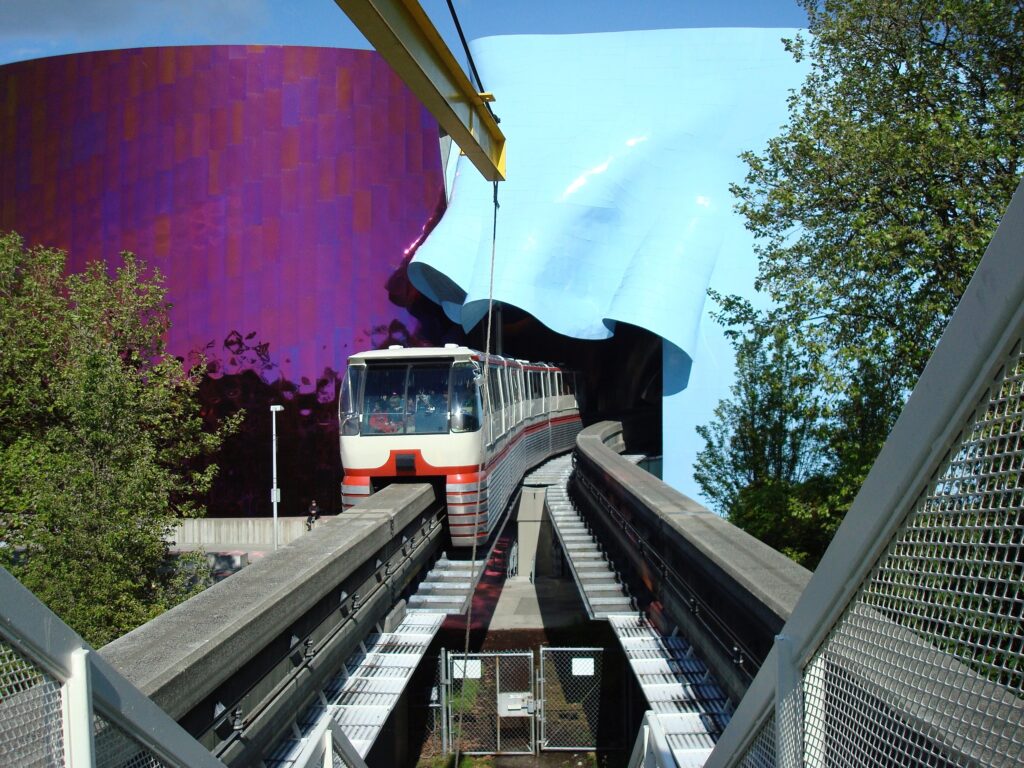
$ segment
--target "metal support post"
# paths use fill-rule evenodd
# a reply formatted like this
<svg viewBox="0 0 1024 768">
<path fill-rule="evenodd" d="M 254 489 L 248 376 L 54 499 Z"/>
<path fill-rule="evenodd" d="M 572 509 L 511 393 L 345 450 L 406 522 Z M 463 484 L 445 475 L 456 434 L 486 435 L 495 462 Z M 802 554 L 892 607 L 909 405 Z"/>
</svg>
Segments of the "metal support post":
<svg viewBox="0 0 1024 768">
<path fill-rule="evenodd" d="M 440 668 L 440 695 L 442 731 L 442 754 L 448 755 L 450 747 L 448 739 L 449 731 L 448 690 L 449 679 L 448 678 L 448 668 L 447 651 L 443 647 L 440 652 L 439 662 Z"/>
<path fill-rule="evenodd" d="M 92 698 L 89 657 L 90 650 L 86 648 L 78 648 L 70 653 L 70 675 L 64 685 L 64 694 L 63 698 L 65 742 L 68 746 L 67 763 L 68 768 L 91 768 L 95 763 L 95 752 Z"/>
<path fill-rule="evenodd" d="M 323 743 L 324 752 L 323 761 L 323 768 L 334 768 L 333 751 L 333 739 L 330 727 L 324 730 Z"/>
<path fill-rule="evenodd" d="M 283 405 L 271 405 L 270 409 L 272 421 L 272 482 L 271 497 L 273 513 L 273 542 L 275 552 L 278 548 L 279 544 L 278 517 L 278 504 L 280 500 L 280 491 L 277 485 L 277 449 L 276 416 L 277 412 L 283 411 Z"/>
<path fill-rule="evenodd" d="M 785 635 L 776 635 L 774 645 L 776 657 L 775 728 L 775 739 L 777 754 L 777 765 L 781 768 L 800 768 L 803 764 L 803 719 L 800 677 L 794 658 L 793 640 Z"/>
</svg>

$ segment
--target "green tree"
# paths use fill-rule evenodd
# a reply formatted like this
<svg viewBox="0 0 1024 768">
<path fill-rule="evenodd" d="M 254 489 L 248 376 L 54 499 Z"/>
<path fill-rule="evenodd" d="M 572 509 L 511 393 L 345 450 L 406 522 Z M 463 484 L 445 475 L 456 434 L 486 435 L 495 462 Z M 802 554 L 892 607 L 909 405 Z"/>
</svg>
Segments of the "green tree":
<svg viewBox="0 0 1024 768">
<path fill-rule="evenodd" d="M 754 339 L 782 332 L 798 353 L 794 363 L 811 382 L 817 405 L 818 453 L 804 483 L 784 488 L 785 504 L 752 480 L 735 487 L 726 513 L 760 537 L 796 511 L 810 526 L 821 525 L 823 547 L 855 495 L 973 273 L 1024 170 L 1024 5 L 1018 0 L 800 0 L 809 20 L 809 33 L 784 42 L 798 60 L 808 59 L 811 69 L 802 87 L 790 96 L 788 121 L 761 153 L 746 152 L 747 178 L 732 189 L 755 243 L 759 264 L 756 287 L 772 298 L 773 310 L 757 313 L 740 297 L 719 297 L 722 322 Z M 742 388 L 766 387 L 774 374 L 765 367 L 738 366 Z M 730 406 L 720 406 L 718 429 L 733 436 L 742 426 L 735 409 L 741 402 L 734 393 Z M 713 442 L 714 428 L 705 435 L 709 451 L 729 451 L 729 461 L 747 467 L 753 459 L 729 443 Z"/>
<path fill-rule="evenodd" d="M 744 153 L 749 170 L 744 183 L 733 187 L 739 208 L 756 239 L 759 264 L 757 286 L 776 302 L 775 321 L 783 323 L 792 338 L 806 350 L 826 392 L 845 394 L 863 365 L 886 371 L 902 396 L 916 381 L 988 243 L 1024 168 L 1024 5 L 1018 0 L 801 0 L 809 20 L 809 34 L 786 42 L 796 59 L 810 58 L 811 70 L 802 87 L 789 100 L 789 121 L 761 154 Z"/>
<path fill-rule="evenodd" d="M 65 276 L 66 254 L 45 248 L 25 249 L 18 235 L 0 235 L 0 543 L 0 562 L 91 643 L 99 647 L 172 606 L 198 588 L 187 571 L 169 566 L 165 538 L 179 517 L 204 514 L 199 500 L 213 479 L 217 466 L 209 460 L 225 436 L 238 427 L 239 416 L 212 430 L 205 429 L 195 395 L 203 366 L 188 371 L 165 351 L 169 309 L 159 273 L 147 278 L 145 267 L 129 252 L 112 278 L 100 263 L 92 263 L 83 274 Z"/>
<path fill-rule="evenodd" d="M 814 565 L 823 550 L 822 531 L 834 530 L 834 511 L 827 503 L 831 491 L 828 480 L 815 472 L 820 471 L 820 405 L 813 381 L 799 355 L 782 333 L 754 333 L 750 335 L 733 334 L 737 371 L 730 398 L 718 403 L 712 422 L 697 429 L 706 442 L 696 461 L 695 477 L 714 508 L 737 525 L 803 564 Z"/>
</svg>

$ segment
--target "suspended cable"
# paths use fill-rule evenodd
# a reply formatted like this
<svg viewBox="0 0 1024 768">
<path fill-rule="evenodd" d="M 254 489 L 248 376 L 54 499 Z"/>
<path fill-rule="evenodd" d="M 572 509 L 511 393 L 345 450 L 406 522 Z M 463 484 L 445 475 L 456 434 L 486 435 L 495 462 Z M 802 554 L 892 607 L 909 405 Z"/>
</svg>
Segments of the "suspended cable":
<svg viewBox="0 0 1024 768">
<path fill-rule="evenodd" d="M 483 383 L 483 397 L 488 409 L 480 411 L 488 413 L 488 437 L 491 437 L 490 430 L 491 406 L 489 376 L 493 310 L 494 278 L 496 255 L 496 228 L 499 205 L 498 198 L 498 181 L 493 181 L 493 192 L 492 245 L 490 259 L 490 267 L 486 332 L 484 350 Z M 477 523 L 474 527 L 471 555 L 471 563 L 476 567 L 481 489 L 485 455 L 481 449 L 481 459 L 477 468 L 477 507 L 476 511 Z M 462 668 L 463 681 L 461 692 L 465 694 L 465 683 L 468 671 L 468 657 L 473 610 L 473 598 L 471 594 L 467 611 Z M 455 766 L 459 766 L 463 732 L 463 716 L 466 706 L 459 706 L 458 734 L 455 740 Z M 481 425 L 481 435 L 483 435 L 483 425 Z"/>
<path fill-rule="evenodd" d="M 471 53 L 452 0 L 447 0 L 447 4 L 466 56 L 472 76 L 475 80 L 478 93 L 485 93 L 483 85 Z M 496 122 L 501 122 L 494 114 L 489 102 L 485 101 L 484 105 Z"/>
</svg>

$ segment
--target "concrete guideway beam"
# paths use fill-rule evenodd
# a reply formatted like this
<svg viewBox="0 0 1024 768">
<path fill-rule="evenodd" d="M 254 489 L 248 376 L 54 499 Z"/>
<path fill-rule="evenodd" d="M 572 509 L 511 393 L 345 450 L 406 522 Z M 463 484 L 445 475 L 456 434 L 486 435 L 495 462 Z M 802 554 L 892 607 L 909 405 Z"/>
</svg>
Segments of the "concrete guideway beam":
<svg viewBox="0 0 1024 768">
<path fill-rule="evenodd" d="M 626 558 L 624 562 L 655 595 L 671 619 L 707 663 L 735 703 L 742 698 L 758 665 L 763 662 L 811 576 L 810 572 L 618 454 L 623 448 L 623 425 L 618 422 L 600 422 L 583 430 L 577 437 L 576 469 L 579 479 L 575 488 L 609 546 Z M 737 663 L 733 647 L 746 652 L 744 663 Z"/>
<path fill-rule="evenodd" d="M 494 100 L 492 95 L 478 92 L 416 0 L 334 0 L 430 112 L 485 178 L 492 182 L 505 180 L 505 138 L 485 102 Z"/>
<path fill-rule="evenodd" d="M 259 561 L 103 648 L 101 655 L 230 766 L 246 764 L 287 730 L 296 711 L 309 702 L 388 612 L 404 588 L 421 572 L 436 552 L 442 532 L 439 509 L 429 484 L 392 485 L 337 517 L 322 520 L 313 532 Z M 232 729 L 229 718 L 236 705 L 242 709 L 238 730 Z"/>
</svg>

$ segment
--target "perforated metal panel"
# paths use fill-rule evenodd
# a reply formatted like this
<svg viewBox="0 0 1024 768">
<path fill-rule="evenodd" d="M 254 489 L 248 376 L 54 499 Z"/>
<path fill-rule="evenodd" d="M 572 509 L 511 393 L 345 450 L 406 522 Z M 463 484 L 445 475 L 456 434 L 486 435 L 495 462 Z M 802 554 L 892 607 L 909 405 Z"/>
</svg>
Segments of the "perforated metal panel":
<svg viewBox="0 0 1024 768">
<path fill-rule="evenodd" d="M 332 742 L 332 746 L 333 768 L 349 768 L 349 765 L 336 742 Z"/>
<path fill-rule="evenodd" d="M 1024 364 L 1018 341 L 984 399 L 891 540 L 886 551 L 804 671 L 804 750 L 807 764 L 837 766 L 1010 765 L 1024 761 L 1024 589 L 1024 520 L 1021 515 L 1024 499 Z"/>
<path fill-rule="evenodd" d="M 108 720 L 98 713 L 94 715 L 95 761 L 96 768 L 170 768 L 167 763 L 160 760 L 145 747 L 119 727 Z"/>
<path fill-rule="evenodd" d="M 0 640 L 0 765 L 32 768 L 64 765 L 64 750 L 62 726 L 62 703 L 60 683 L 22 655 L 5 641 Z"/>
<path fill-rule="evenodd" d="M 737 768 L 775 768 L 777 762 L 775 744 L 775 719 L 773 714 L 762 727 L 744 756 L 737 764 Z"/>
</svg>

